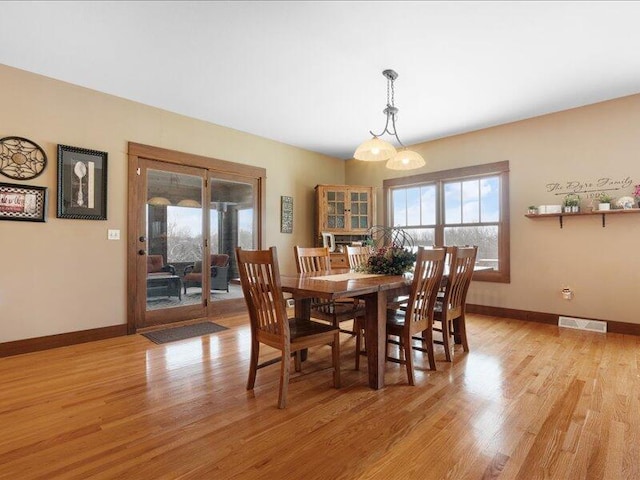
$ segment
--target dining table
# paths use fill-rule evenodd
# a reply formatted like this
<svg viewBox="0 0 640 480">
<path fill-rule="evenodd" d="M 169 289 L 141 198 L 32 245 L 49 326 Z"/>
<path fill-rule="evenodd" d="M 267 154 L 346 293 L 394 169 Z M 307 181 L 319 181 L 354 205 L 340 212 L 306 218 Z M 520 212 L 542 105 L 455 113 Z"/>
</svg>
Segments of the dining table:
<svg viewBox="0 0 640 480">
<path fill-rule="evenodd" d="M 295 302 L 295 317 L 308 319 L 311 315 L 311 300 L 317 298 L 333 301 L 346 298 L 357 298 L 365 301 L 365 339 L 367 347 L 368 380 L 369 386 L 373 389 L 383 388 L 386 356 L 386 315 L 387 301 L 392 298 L 410 294 L 411 278 L 401 275 L 385 275 L 361 273 L 342 269 L 285 275 L 281 275 L 282 291 L 291 294 Z"/>
</svg>

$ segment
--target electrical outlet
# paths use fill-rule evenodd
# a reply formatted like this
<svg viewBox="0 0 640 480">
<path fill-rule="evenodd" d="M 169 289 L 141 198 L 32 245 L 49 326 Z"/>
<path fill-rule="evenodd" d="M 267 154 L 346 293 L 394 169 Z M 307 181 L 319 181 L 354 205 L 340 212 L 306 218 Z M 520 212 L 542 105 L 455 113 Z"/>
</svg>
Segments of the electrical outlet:
<svg viewBox="0 0 640 480">
<path fill-rule="evenodd" d="M 119 240 L 120 238 L 120 230 L 116 229 L 108 229 L 108 240 Z"/>
</svg>

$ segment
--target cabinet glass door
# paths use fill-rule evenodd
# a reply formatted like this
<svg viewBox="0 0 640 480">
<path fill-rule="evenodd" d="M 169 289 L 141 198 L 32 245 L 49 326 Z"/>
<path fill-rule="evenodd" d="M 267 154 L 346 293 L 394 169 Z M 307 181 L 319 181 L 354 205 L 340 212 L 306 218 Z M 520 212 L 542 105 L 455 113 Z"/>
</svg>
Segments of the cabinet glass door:
<svg viewBox="0 0 640 480">
<path fill-rule="evenodd" d="M 350 212 L 351 228 L 352 230 L 367 229 L 369 228 L 369 196 L 367 192 L 350 192 Z"/>
<path fill-rule="evenodd" d="M 344 229 L 346 224 L 345 192 L 341 191 L 327 191 L 327 228 L 332 229 Z"/>
</svg>

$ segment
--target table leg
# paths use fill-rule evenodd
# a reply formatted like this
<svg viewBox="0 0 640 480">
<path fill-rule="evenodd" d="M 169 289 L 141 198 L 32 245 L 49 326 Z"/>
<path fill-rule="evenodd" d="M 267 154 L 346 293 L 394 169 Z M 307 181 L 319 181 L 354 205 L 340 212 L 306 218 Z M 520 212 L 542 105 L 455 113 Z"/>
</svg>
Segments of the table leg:
<svg viewBox="0 0 640 480">
<path fill-rule="evenodd" d="M 294 314 L 295 318 L 304 319 L 310 320 L 311 308 L 311 298 L 296 298 L 294 304 Z M 308 354 L 308 349 L 302 349 L 301 352 L 301 360 L 306 361 Z"/>
<path fill-rule="evenodd" d="M 386 313 L 387 295 L 386 291 L 380 291 L 365 296 L 365 324 L 366 346 L 368 360 L 369 386 L 374 389 L 379 389 L 384 387 L 384 378 L 386 355 Z"/>
</svg>

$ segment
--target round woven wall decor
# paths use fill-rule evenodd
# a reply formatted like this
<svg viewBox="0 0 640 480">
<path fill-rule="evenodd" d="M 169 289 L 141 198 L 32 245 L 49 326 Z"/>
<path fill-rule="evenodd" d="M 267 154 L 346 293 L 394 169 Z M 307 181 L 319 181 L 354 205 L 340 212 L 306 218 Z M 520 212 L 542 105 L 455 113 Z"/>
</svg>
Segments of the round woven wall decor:
<svg viewBox="0 0 640 480">
<path fill-rule="evenodd" d="M 17 180 L 26 180 L 34 178 L 41 174 L 45 169 L 47 162 L 47 157 L 43 149 L 39 146 L 26 138 L 12 136 L 0 139 L 0 173 L 5 176 Z"/>
</svg>

